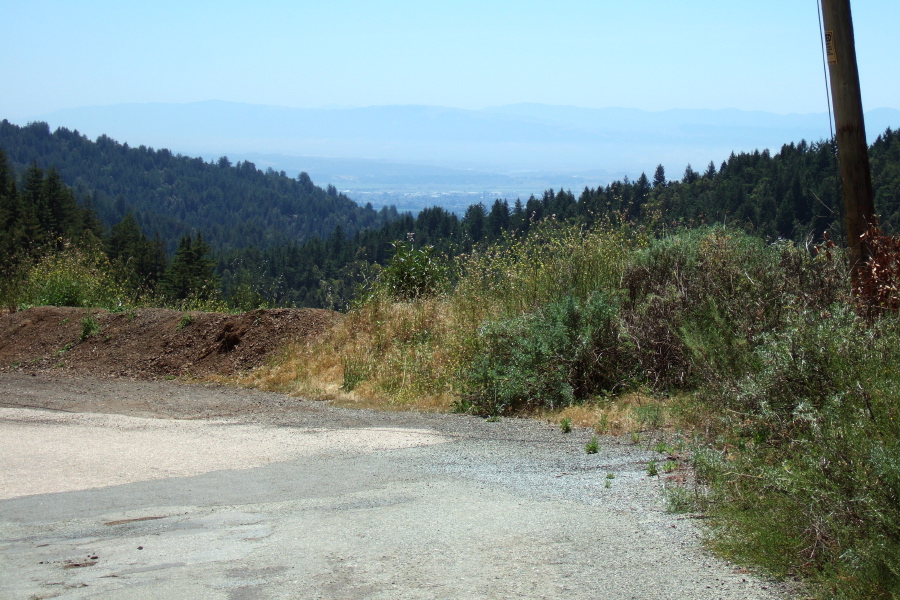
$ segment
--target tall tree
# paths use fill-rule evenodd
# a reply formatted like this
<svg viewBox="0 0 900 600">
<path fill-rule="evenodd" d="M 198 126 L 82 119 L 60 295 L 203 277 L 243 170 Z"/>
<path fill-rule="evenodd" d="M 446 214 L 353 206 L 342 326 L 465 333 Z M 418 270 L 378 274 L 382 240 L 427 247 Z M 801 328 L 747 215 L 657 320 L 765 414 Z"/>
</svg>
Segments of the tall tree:
<svg viewBox="0 0 900 600">
<path fill-rule="evenodd" d="M 469 206 L 466 211 L 463 220 L 463 225 L 470 239 L 474 243 L 479 243 L 485 236 L 485 230 L 486 210 L 483 203 L 478 203 Z"/>
<path fill-rule="evenodd" d="M 667 183 L 666 175 L 665 174 L 665 170 L 662 164 L 659 164 L 656 168 L 653 181 L 653 187 L 656 188 L 665 187 Z"/>
</svg>

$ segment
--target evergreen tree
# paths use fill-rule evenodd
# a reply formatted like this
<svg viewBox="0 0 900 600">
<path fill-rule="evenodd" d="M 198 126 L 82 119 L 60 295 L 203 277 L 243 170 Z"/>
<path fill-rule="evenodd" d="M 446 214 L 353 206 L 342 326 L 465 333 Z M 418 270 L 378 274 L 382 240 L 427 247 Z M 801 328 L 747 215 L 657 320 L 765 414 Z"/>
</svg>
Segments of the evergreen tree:
<svg viewBox="0 0 900 600">
<path fill-rule="evenodd" d="M 483 203 L 478 203 L 469 206 L 466 211 L 463 220 L 463 226 L 469 237 L 472 243 L 479 243 L 485 236 L 485 229 L 486 211 Z"/>
<path fill-rule="evenodd" d="M 161 285 L 163 293 L 171 300 L 177 301 L 192 298 L 196 298 L 204 300 L 214 298 L 218 293 L 219 283 L 213 269 L 215 264 L 208 256 L 210 249 L 199 232 L 195 240 L 188 236 L 182 237 L 174 257 Z"/>
<path fill-rule="evenodd" d="M 699 173 L 693 170 L 691 164 L 689 163 L 686 168 L 682 179 L 682 183 L 691 184 L 697 181 L 700 177 Z"/>
<path fill-rule="evenodd" d="M 659 164 L 656 168 L 653 181 L 653 187 L 656 188 L 665 187 L 667 183 L 665 172 L 663 165 Z"/>
<path fill-rule="evenodd" d="M 510 214 L 508 202 L 505 200 L 496 199 L 487 218 L 489 234 L 492 239 L 498 239 L 502 236 L 504 232 L 509 230 L 510 224 Z"/>
</svg>

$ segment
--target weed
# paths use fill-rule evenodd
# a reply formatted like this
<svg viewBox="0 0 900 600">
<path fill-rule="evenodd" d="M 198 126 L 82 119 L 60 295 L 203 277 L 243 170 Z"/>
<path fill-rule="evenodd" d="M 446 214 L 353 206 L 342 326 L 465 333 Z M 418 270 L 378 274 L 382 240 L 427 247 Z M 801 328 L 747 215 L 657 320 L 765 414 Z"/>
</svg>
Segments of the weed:
<svg viewBox="0 0 900 600">
<path fill-rule="evenodd" d="M 563 433 L 570 433 L 572 430 L 572 422 L 570 418 L 563 418 L 560 422 L 560 428 Z"/>
<path fill-rule="evenodd" d="M 62 324 L 64 325 L 69 323 L 70 322 L 70 318 L 67 317 L 62 320 L 61 323 Z"/>
<path fill-rule="evenodd" d="M 669 484 L 664 487 L 663 494 L 666 504 L 667 510 L 672 513 L 678 514 L 682 514 L 699 511 L 701 506 L 697 492 L 683 485 Z"/>
<path fill-rule="evenodd" d="M 434 255 L 434 248 L 430 246 L 415 248 L 412 240 L 393 242 L 394 254 L 376 282 L 376 289 L 384 290 L 392 298 L 398 300 L 410 300 L 434 296 L 444 288 L 448 279 L 449 270 L 444 261 Z"/>
<path fill-rule="evenodd" d="M 100 245 L 77 247 L 67 244 L 60 250 L 53 250 L 40 257 L 30 268 L 17 291 L 19 296 L 17 304 L 96 307 L 113 308 L 120 305 L 125 295 L 124 291 L 114 278 L 110 264 Z"/>
<path fill-rule="evenodd" d="M 663 454 L 669 453 L 670 449 L 668 445 L 663 441 L 661 441 L 655 445 L 653 449 L 658 453 Z"/>
<path fill-rule="evenodd" d="M 636 445 L 640 442 L 640 432 L 638 431 L 632 431 L 630 435 L 631 442 Z"/>
<path fill-rule="evenodd" d="M 81 323 L 82 329 L 79 341 L 83 342 L 100 331 L 100 325 L 92 316 L 88 315 L 82 318 Z"/>
<path fill-rule="evenodd" d="M 465 399 L 457 399 L 452 402 L 451 407 L 451 412 L 458 414 L 467 414 L 472 412 L 474 408 L 471 402 L 470 402 Z"/>
<path fill-rule="evenodd" d="M 599 441 L 597 436 L 593 436 L 590 441 L 586 444 L 585 449 L 586 454 L 594 454 L 598 453 L 599 449 Z"/>
<path fill-rule="evenodd" d="M 649 460 L 646 471 L 648 476 L 653 477 L 658 476 L 658 469 L 657 464 L 655 460 Z"/>
<path fill-rule="evenodd" d="M 73 345 L 72 343 L 68 343 L 56 352 L 57 355 L 61 355 L 66 353 L 67 352 L 71 349 Z"/>
<path fill-rule="evenodd" d="M 181 319 L 176 329 L 180 331 L 192 324 L 193 320 L 192 316 L 189 314 L 184 314 Z"/>
<path fill-rule="evenodd" d="M 496 415 L 491 415 L 493 416 L 490 416 L 485 419 L 487 423 L 488 422 L 493 423 L 498 422 L 501 420 L 500 416 Z"/>
<path fill-rule="evenodd" d="M 604 411 L 600 417 L 595 428 L 598 433 L 604 434 L 609 431 L 609 422 L 608 415 Z"/>
<path fill-rule="evenodd" d="M 664 424 L 664 412 L 662 407 L 656 402 L 652 402 L 647 404 L 636 405 L 632 409 L 641 429 L 658 429 Z"/>
<path fill-rule="evenodd" d="M 340 389 L 346 392 L 351 392 L 362 382 L 368 378 L 369 372 L 368 365 L 356 360 L 352 357 L 342 357 L 343 375 L 343 381 Z"/>
<path fill-rule="evenodd" d="M 678 463 L 673 460 L 668 460 L 663 463 L 663 470 L 666 474 L 674 472 L 678 467 Z"/>
</svg>

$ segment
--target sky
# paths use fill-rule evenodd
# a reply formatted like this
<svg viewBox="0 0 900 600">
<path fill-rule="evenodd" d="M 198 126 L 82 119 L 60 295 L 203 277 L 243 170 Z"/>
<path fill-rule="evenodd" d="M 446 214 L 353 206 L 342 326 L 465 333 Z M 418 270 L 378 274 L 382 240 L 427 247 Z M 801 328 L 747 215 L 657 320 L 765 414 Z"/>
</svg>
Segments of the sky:
<svg viewBox="0 0 900 600">
<path fill-rule="evenodd" d="M 142 1 L 0 0 L 4 24 L 0 42 L 0 116 L 14 121 L 64 108 L 140 102 L 182 103 L 215 100 L 294 107 L 316 107 L 421 104 L 473 109 L 524 102 L 600 108 L 623 107 L 657 111 L 678 108 L 758 110 L 783 114 L 827 111 L 816 0 L 602 0 L 572 1 L 486 0 L 450 2 L 429 0 L 363 1 Z M 852 4 L 864 108 L 900 108 L 897 33 L 900 29 L 899 0 L 869 0 Z"/>
</svg>

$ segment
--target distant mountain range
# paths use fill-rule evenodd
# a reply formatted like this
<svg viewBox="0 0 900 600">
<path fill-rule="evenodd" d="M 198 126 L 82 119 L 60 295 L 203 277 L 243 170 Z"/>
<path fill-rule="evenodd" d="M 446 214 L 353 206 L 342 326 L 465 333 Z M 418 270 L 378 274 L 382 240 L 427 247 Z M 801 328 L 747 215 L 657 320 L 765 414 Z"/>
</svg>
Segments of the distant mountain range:
<svg viewBox="0 0 900 600">
<path fill-rule="evenodd" d="M 402 194 L 480 193 L 513 197 L 561 186 L 574 189 L 653 172 L 657 164 L 664 164 L 671 179 L 678 179 L 689 162 L 699 171 L 711 160 L 718 164 L 733 152 L 769 149 L 776 152 L 785 143 L 829 138 L 828 114 L 779 114 L 733 110 L 674 110 L 654 112 L 620 108 L 593 109 L 535 104 L 520 104 L 477 110 L 424 106 L 378 106 L 362 108 L 302 109 L 208 101 L 185 104 L 125 104 L 67 109 L 29 118 L 76 130 L 93 138 L 104 133 L 121 142 L 169 148 L 175 152 L 212 159 L 223 155 L 294 175 L 303 170 L 320 184 L 333 183 L 353 196 Z M 869 142 L 888 127 L 900 128 L 900 110 L 878 108 L 866 114 Z"/>
</svg>

